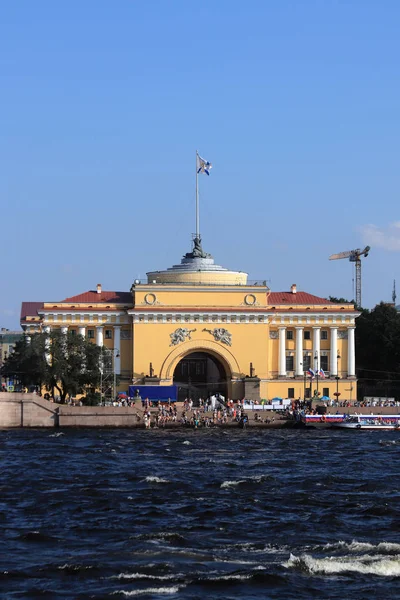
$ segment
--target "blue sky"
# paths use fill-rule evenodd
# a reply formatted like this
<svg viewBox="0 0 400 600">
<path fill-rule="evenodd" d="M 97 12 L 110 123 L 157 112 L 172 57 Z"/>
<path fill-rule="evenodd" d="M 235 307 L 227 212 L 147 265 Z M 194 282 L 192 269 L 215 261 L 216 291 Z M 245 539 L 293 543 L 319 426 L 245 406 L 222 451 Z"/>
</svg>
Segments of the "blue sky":
<svg viewBox="0 0 400 600">
<path fill-rule="evenodd" d="M 2 258 L 0 326 L 18 327 L 21 301 L 59 300 L 102 284 L 104 289 L 128 290 L 135 278 L 144 278 L 146 271 L 166 268 L 177 263 L 188 249 L 195 226 L 195 150 L 213 163 L 212 175 L 201 177 L 201 229 L 204 247 L 224 267 L 247 271 L 251 279 L 266 279 L 273 291 L 288 290 L 291 284 L 318 295 L 352 297 L 352 265 L 347 261 L 328 261 L 330 254 L 370 244 L 372 251 L 363 264 L 363 304 L 368 307 L 390 298 L 395 277 L 400 291 L 399 141 L 400 80 L 398 67 L 400 3 L 393 1 L 273 0 L 219 0 L 211 4 L 172 0 L 122 1 L 72 0 L 66 2 L 19 0 L 1 6 L 0 49 L 1 102 L 0 127 Z"/>
</svg>

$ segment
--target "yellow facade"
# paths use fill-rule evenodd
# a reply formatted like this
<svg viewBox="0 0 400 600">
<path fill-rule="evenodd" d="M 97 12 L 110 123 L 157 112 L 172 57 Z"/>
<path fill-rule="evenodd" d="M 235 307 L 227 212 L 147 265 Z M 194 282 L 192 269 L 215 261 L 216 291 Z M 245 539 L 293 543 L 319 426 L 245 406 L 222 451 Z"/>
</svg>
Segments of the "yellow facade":
<svg viewBox="0 0 400 600">
<path fill-rule="evenodd" d="M 34 314 L 24 314 L 21 324 L 27 334 L 46 328 L 63 328 L 85 336 L 92 341 L 115 351 L 115 369 L 120 377 L 120 390 L 127 390 L 129 385 L 168 385 L 179 384 L 177 373 L 185 360 L 197 357 L 198 362 L 210 359 L 220 370 L 224 393 L 234 399 L 246 397 L 256 400 L 288 397 L 301 398 L 318 388 L 320 393 L 334 398 L 335 391 L 340 391 L 340 400 L 356 398 L 354 331 L 357 313 L 352 305 L 339 305 L 297 290 L 294 285 L 287 292 L 271 292 L 264 282 L 249 284 L 245 273 L 226 270 L 215 265 L 209 254 L 201 258 L 188 253 L 181 264 L 165 271 L 154 271 L 148 274 L 148 283 L 135 282 L 129 292 L 104 292 L 98 284 L 97 289 L 56 303 L 43 303 Z M 311 381 L 306 372 L 309 368 L 321 373 Z M 207 379 L 201 382 L 198 376 L 196 385 L 207 391 Z"/>
</svg>

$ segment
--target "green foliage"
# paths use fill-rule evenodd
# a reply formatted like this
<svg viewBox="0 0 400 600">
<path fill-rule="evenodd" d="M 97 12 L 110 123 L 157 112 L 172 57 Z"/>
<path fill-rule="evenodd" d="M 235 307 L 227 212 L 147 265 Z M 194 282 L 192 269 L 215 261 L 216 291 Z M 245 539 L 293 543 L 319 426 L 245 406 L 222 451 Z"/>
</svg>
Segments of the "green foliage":
<svg viewBox="0 0 400 600">
<path fill-rule="evenodd" d="M 13 377 L 26 387 L 33 385 L 41 386 L 45 385 L 46 379 L 47 364 L 45 358 L 45 341 L 43 335 L 32 336 L 32 343 L 28 343 L 26 336 L 15 344 L 14 351 L 9 354 L 1 369 L 1 375 L 6 378 Z"/>
<path fill-rule="evenodd" d="M 371 311 L 363 310 L 361 315 L 356 321 L 356 357 L 358 369 L 368 370 L 385 373 L 384 378 L 389 371 L 393 374 L 400 373 L 400 315 L 393 306 L 384 303 L 380 303 Z"/>
<path fill-rule="evenodd" d="M 82 403 L 87 406 L 95 406 L 100 404 L 101 402 L 101 396 L 100 392 L 88 392 L 85 397 L 81 399 Z"/>
<path fill-rule="evenodd" d="M 32 385 L 43 386 L 54 394 L 60 396 L 61 402 L 65 402 L 66 397 L 84 393 L 87 387 L 97 388 L 100 381 L 100 348 L 86 340 L 81 336 L 69 334 L 64 334 L 59 330 L 55 330 L 48 334 L 42 333 L 33 335 L 29 344 L 25 338 L 15 346 L 15 350 L 8 358 L 1 370 L 3 377 L 14 376 L 25 386 Z"/>
<path fill-rule="evenodd" d="M 334 303 L 341 304 L 355 304 L 355 302 L 354 300 L 348 301 L 347 299 L 334 297 L 335 296 L 329 296 L 329 301 Z"/>
</svg>

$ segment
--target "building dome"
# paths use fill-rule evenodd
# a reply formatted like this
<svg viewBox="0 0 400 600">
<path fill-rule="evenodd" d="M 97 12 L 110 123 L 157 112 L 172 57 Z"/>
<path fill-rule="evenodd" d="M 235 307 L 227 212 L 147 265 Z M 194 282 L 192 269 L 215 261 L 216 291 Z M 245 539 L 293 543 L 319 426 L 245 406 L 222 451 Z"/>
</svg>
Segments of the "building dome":
<svg viewBox="0 0 400 600">
<path fill-rule="evenodd" d="M 200 236 L 193 239 L 194 247 L 192 252 L 185 254 L 181 260 L 181 263 L 173 266 L 163 271 L 147 272 L 148 283 L 172 284 L 217 285 L 246 285 L 248 273 L 242 272 L 232 271 L 215 264 L 213 257 L 209 254 L 203 251 Z"/>
</svg>

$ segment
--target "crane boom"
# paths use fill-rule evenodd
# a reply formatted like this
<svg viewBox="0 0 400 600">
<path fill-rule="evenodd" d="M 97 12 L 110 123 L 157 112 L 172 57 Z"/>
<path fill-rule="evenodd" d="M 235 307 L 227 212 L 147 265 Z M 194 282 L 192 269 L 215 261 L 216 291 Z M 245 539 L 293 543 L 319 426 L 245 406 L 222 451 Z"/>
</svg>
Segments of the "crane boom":
<svg viewBox="0 0 400 600">
<path fill-rule="evenodd" d="M 370 246 L 366 246 L 362 251 L 360 248 L 335 254 L 332 254 L 329 258 L 329 260 L 334 260 L 348 258 L 350 262 L 355 262 L 356 280 L 356 303 L 357 307 L 361 307 L 361 256 L 367 257 L 370 250 Z"/>
<path fill-rule="evenodd" d="M 347 251 L 339 253 L 335 254 L 332 254 L 329 258 L 329 260 L 334 260 L 346 258 L 350 258 L 350 255 L 351 257 L 353 251 Z"/>
</svg>

